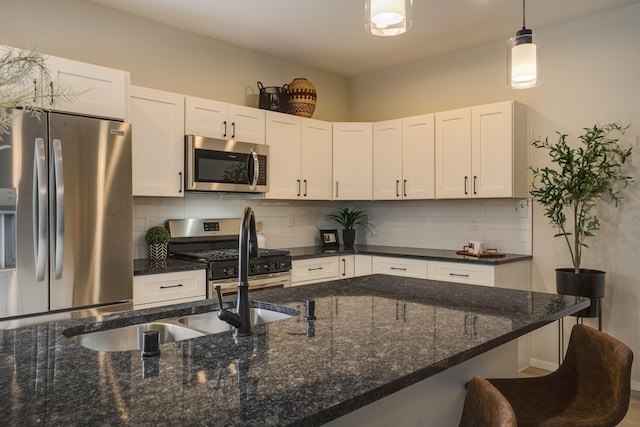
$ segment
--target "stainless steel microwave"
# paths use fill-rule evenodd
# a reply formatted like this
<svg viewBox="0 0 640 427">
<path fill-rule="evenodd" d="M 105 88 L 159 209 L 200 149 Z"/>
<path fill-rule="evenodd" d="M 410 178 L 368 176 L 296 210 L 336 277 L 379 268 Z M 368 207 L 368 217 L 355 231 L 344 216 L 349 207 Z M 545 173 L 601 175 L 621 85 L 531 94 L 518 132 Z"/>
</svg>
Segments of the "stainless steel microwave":
<svg viewBox="0 0 640 427">
<path fill-rule="evenodd" d="M 185 144 L 185 190 L 191 191 L 237 192 L 254 193 L 268 192 L 267 172 L 268 162 L 268 146 L 263 144 L 256 144 L 204 137 L 187 134 Z"/>
</svg>

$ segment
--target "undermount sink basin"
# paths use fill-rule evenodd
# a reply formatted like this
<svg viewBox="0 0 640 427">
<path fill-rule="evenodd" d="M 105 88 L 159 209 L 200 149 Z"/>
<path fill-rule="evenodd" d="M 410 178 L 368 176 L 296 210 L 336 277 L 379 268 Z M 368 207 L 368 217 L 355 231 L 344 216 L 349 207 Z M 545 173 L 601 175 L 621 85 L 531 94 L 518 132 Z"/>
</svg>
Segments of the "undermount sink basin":
<svg viewBox="0 0 640 427">
<path fill-rule="evenodd" d="M 176 324 L 160 321 L 145 323 L 77 335 L 69 338 L 74 342 L 87 348 L 99 351 L 124 351 L 142 349 L 142 340 L 143 332 L 151 330 L 155 330 L 159 332 L 159 340 L 160 344 L 184 340 L 205 335 L 204 333 Z"/>
<path fill-rule="evenodd" d="M 156 321 L 120 327 L 70 336 L 69 339 L 77 344 L 96 351 L 119 351 L 142 350 L 143 332 L 151 330 L 159 331 L 159 344 L 174 342 L 199 337 L 206 335 L 227 332 L 233 330 L 232 326 L 218 318 L 218 310 L 198 314 L 161 319 Z M 252 325 L 258 325 L 291 317 L 297 315 L 300 311 L 287 307 L 281 307 L 286 313 L 253 306 L 250 313 Z"/>
<path fill-rule="evenodd" d="M 218 318 L 218 311 L 209 312 L 185 316 L 178 319 L 178 322 L 185 325 L 210 334 L 220 333 L 233 330 L 232 326 Z M 292 317 L 294 315 L 260 308 L 250 308 L 251 325 L 258 325 L 275 321 Z"/>
</svg>

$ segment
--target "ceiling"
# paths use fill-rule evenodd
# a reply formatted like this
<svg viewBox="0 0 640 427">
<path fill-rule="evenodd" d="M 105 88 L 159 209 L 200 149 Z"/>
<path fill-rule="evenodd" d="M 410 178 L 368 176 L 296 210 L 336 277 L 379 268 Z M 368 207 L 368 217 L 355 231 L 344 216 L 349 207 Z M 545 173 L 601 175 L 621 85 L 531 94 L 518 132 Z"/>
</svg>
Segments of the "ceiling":
<svg viewBox="0 0 640 427">
<path fill-rule="evenodd" d="M 493 40 L 506 40 L 522 27 L 522 3 L 518 0 L 413 0 L 413 28 L 405 34 L 393 37 L 379 37 L 368 34 L 364 28 L 364 0 L 86 0 L 189 31 L 344 76 L 352 76 Z M 526 26 L 534 30 L 624 6 L 640 2 L 640 0 L 534 0 L 526 4 Z"/>
</svg>

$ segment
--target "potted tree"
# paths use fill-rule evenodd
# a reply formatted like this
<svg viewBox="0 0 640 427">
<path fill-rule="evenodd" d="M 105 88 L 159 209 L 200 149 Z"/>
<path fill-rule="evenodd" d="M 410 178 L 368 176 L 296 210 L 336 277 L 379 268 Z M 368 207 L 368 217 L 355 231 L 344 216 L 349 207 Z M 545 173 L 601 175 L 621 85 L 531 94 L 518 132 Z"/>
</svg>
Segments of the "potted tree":
<svg viewBox="0 0 640 427">
<path fill-rule="evenodd" d="M 345 246 L 353 246 L 355 239 L 355 226 L 362 226 L 370 232 L 373 230 L 367 214 L 363 211 L 355 209 L 342 208 L 328 215 L 328 218 L 336 222 L 343 227 L 342 236 L 343 234 L 343 242 Z"/>
<path fill-rule="evenodd" d="M 531 141 L 534 147 L 548 152 L 554 167 L 532 168 L 533 180 L 530 192 L 531 198 L 543 207 L 544 213 L 556 231 L 555 237 L 559 237 L 565 240 L 571 256 L 573 267 L 556 269 L 556 285 L 558 294 L 582 296 L 591 298 L 591 307 L 574 314 L 579 317 L 597 317 L 601 311 L 601 300 L 604 295 L 605 272 L 601 271 L 581 268 L 582 250 L 588 247 L 586 240 L 595 236 L 595 232 L 600 229 L 600 222 L 594 209 L 600 200 L 607 200 L 617 208 L 622 199 L 620 191 L 633 181 L 633 177 L 623 174 L 623 165 L 631 154 L 633 148 L 620 145 L 619 140 L 628 127 L 615 123 L 601 125 L 597 124 L 590 128 L 585 128 L 583 134 L 578 137 L 580 144 L 576 147 L 571 147 L 567 142 L 568 135 L 557 132 L 559 136 L 557 143 L 550 143 L 548 138 Z"/>
<path fill-rule="evenodd" d="M 169 231 L 165 227 L 159 226 L 153 226 L 146 231 L 145 240 L 148 245 L 148 256 L 150 261 L 164 261 L 167 257 L 167 248 L 171 238 Z"/>
</svg>

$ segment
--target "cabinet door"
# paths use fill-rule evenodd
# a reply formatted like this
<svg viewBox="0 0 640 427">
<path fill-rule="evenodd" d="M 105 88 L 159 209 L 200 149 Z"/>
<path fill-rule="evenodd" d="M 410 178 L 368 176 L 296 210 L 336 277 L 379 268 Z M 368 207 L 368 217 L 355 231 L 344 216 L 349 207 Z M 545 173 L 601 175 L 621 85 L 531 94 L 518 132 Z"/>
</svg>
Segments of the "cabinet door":
<svg viewBox="0 0 640 427">
<path fill-rule="evenodd" d="M 123 120 L 128 117 L 127 110 L 128 104 L 129 76 L 128 72 L 53 56 L 49 56 L 46 61 L 51 77 L 51 83 L 54 90 L 64 87 L 79 95 L 68 102 L 56 102 L 52 108 L 56 110 Z"/>
<path fill-rule="evenodd" d="M 428 262 L 425 260 L 412 259 L 389 257 L 374 256 L 372 259 L 373 274 L 387 274 L 391 275 L 427 279 L 427 266 Z"/>
<path fill-rule="evenodd" d="M 403 119 L 403 183 L 402 187 L 404 199 L 433 199 L 435 195 L 435 127 L 433 114 L 427 114 Z"/>
<path fill-rule="evenodd" d="M 261 144 L 265 144 L 265 110 L 244 106 L 228 104 L 228 116 L 227 118 L 230 128 L 226 130 L 231 133 L 229 138 L 242 142 Z"/>
<path fill-rule="evenodd" d="M 473 197 L 491 198 L 496 197 L 511 197 L 513 193 L 513 120 L 512 107 L 513 103 L 509 101 L 487 105 L 472 107 L 472 191 Z"/>
<path fill-rule="evenodd" d="M 205 137 L 216 138 L 224 138 L 231 139 L 231 127 L 227 120 L 228 108 L 228 104 L 221 102 L 206 99 L 187 96 L 185 100 L 185 134 L 191 134 Z"/>
<path fill-rule="evenodd" d="M 430 261 L 428 264 L 428 280 L 434 280 L 461 283 L 488 286 L 495 286 L 495 267 L 490 265 L 483 265 L 467 263 L 444 262 L 436 261 Z"/>
<path fill-rule="evenodd" d="M 324 257 L 292 261 L 292 286 L 314 283 L 338 279 L 339 275 L 338 260 L 338 256 L 332 256 L 330 257 Z"/>
<path fill-rule="evenodd" d="M 301 139 L 300 167 L 301 189 L 302 198 L 310 200 L 331 200 L 332 196 L 332 127 L 331 123 L 306 118 L 302 118 Z"/>
<path fill-rule="evenodd" d="M 132 86 L 130 100 L 130 118 L 132 125 L 132 160 L 133 196 L 183 197 L 184 137 L 184 99 L 183 95 L 134 86 Z"/>
<path fill-rule="evenodd" d="M 192 271 L 178 272 L 138 276 L 134 276 L 133 285 L 133 304 L 136 309 L 152 307 L 190 301 L 195 301 L 205 299 L 206 295 L 206 274 L 205 270 L 196 270 Z"/>
<path fill-rule="evenodd" d="M 357 123 L 333 123 L 333 200 L 372 200 L 372 123 Z"/>
<path fill-rule="evenodd" d="M 436 149 L 436 198 L 460 198 L 471 197 L 470 171 L 471 167 L 471 108 L 466 108 L 439 113 L 436 113 L 436 135 L 435 139 Z"/>
<path fill-rule="evenodd" d="M 359 255 L 355 255 L 355 259 L 354 274 L 356 277 L 370 275 L 372 274 L 372 256 L 368 255 L 361 255 L 357 254 Z"/>
<path fill-rule="evenodd" d="M 301 121 L 299 117 L 273 112 L 266 112 L 266 141 L 269 148 L 268 182 L 270 191 L 266 193 L 266 199 L 295 199 L 300 197 L 301 193 L 300 164 Z"/>
<path fill-rule="evenodd" d="M 373 196 L 374 200 L 395 200 L 402 199 L 404 193 L 403 188 L 404 184 L 403 177 L 403 132 L 401 120 L 391 120 L 373 124 Z"/>
</svg>

